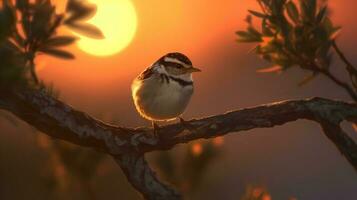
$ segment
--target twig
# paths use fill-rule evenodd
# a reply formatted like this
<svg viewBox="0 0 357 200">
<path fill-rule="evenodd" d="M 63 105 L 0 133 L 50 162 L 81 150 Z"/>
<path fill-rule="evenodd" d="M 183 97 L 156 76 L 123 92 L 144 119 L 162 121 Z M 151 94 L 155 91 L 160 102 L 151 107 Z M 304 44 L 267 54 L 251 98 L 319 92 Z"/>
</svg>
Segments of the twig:
<svg viewBox="0 0 357 200">
<path fill-rule="evenodd" d="M 336 52 L 340 58 L 346 65 L 347 69 L 350 72 L 351 71 L 356 74 L 357 72 L 356 68 L 352 65 L 352 63 L 348 60 L 344 54 L 337 45 L 336 41 L 334 39 L 332 42 L 332 46 L 333 48 Z"/>
<path fill-rule="evenodd" d="M 357 95 L 351 86 L 347 83 L 340 80 L 329 71 L 327 70 L 320 70 L 321 73 L 330 79 L 336 84 L 345 90 L 354 101 L 357 101 Z"/>
</svg>

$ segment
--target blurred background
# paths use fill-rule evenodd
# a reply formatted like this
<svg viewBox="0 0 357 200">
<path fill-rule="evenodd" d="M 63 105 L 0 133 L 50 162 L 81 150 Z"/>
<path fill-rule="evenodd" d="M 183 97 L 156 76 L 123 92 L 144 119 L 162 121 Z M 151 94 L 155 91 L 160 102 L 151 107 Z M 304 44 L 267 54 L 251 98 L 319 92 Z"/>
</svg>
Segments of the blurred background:
<svg viewBox="0 0 357 200">
<path fill-rule="evenodd" d="M 69 48 L 76 56 L 76 60 L 65 61 L 45 56 L 38 57 L 36 61 L 38 76 L 48 84 L 52 84 L 60 94 L 59 98 L 72 106 L 106 122 L 133 127 L 150 125 L 136 113 L 131 97 L 130 86 L 134 77 L 167 52 L 178 51 L 187 54 L 196 66 L 204 70 L 195 76 L 195 93 L 183 118 L 188 119 L 217 114 L 240 108 L 289 99 L 299 99 L 317 96 L 345 100 L 350 100 L 347 95 L 324 77 L 319 77 L 306 86 L 298 87 L 297 84 L 305 75 L 302 70 L 292 69 L 281 75 L 256 73 L 256 69 L 269 66 L 249 51 L 253 48 L 253 45 L 236 43 L 235 31 L 245 28 L 244 20 L 248 9 L 254 9 L 258 6 L 254 0 L 205 1 L 201 0 L 188 1 L 174 0 L 166 1 L 154 0 L 148 1 L 132 0 L 136 15 L 137 25 L 131 41 L 118 53 L 108 56 L 97 56 L 86 53 L 84 48 L 74 45 Z M 357 196 L 357 174 L 327 138 L 323 135 L 319 126 L 309 121 L 300 121 L 269 129 L 259 129 L 230 135 L 210 141 L 199 141 L 186 145 L 180 145 L 168 152 L 155 152 L 147 156 L 150 162 L 162 178 L 178 186 L 191 199 L 249 199 L 250 195 L 264 200 L 275 199 L 352 199 Z M 7 113 L 3 113 L 8 119 L 0 118 L 0 199 L 140 199 L 140 195 L 131 187 L 118 167 L 109 156 L 98 153 L 93 150 L 78 147 L 50 139 Z M 350 0 L 330 0 L 331 15 L 335 23 L 343 27 L 338 42 L 347 56 L 353 63 L 357 63 L 356 39 L 355 41 L 357 23 L 355 9 L 357 2 Z M 335 72 L 342 78 L 346 78 L 342 73 L 342 64 L 336 61 Z M 344 128 L 357 140 L 356 134 L 347 123 Z M 116 19 L 106 22 L 115 27 Z"/>
</svg>

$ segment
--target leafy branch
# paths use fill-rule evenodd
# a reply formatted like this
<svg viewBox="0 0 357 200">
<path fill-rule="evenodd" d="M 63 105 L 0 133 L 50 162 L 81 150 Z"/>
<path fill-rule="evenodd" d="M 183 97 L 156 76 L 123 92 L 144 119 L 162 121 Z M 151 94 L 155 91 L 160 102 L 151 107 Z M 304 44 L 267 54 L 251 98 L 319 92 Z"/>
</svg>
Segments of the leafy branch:
<svg viewBox="0 0 357 200">
<path fill-rule="evenodd" d="M 1 2 L 0 19 L 0 39 L 1 43 L 0 50 L 6 52 L 9 56 L 5 58 L 1 65 L 9 71 L 13 70 L 18 78 L 26 79 L 30 78 L 36 84 L 40 83 L 35 71 L 35 58 L 40 54 L 45 54 L 63 59 L 73 59 L 74 55 L 62 48 L 72 44 L 78 39 L 72 35 L 62 35 L 58 34 L 58 29 L 64 25 L 75 31 L 90 37 L 99 38 L 104 37 L 101 31 L 94 26 L 84 22 L 96 12 L 96 7 L 81 0 L 70 0 L 67 5 L 66 10 L 62 13 L 56 13 L 55 7 L 50 0 L 37 0 L 33 1 L 25 0 L 19 0 L 13 1 L 9 0 L 5 0 Z M 20 72 L 16 72 L 14 65 L 18 68 L 22 68 Z"/>
<path fill-rule="evenodd" d="M 251 10 L 246 20 L 248 24 L 247 30 L 237 32 L 239 42 L 253 42 L 258 44 L 253 51 L 265 60 L 272 64 L 272 67 L 259 71 L 266 72 L 281 72 L 293 67 L 298 67 L 312 73 L 298 84 L 303 85 L 314 79 L 317 75 L 322 74 L 331 80 L 337 85 L 346 91 L 353 100 L 357 102 L 357 95 L 356 91 L 357 87 L 356 80 L 357 71 L 344 55 L 338 47 L 336 43 L 336 38 L 341 27 L 334 25 L 328 14 L 328 8 L 325 1 L 309 0 L 300 0 L 296 1 L 288 0 L 257 0 L 260 6 L 260 11 Z M 343 81 L 336 77 L 330 70 L 333 53 L 332 54 L 331 49 L 335 50 L 341 59 L 346 65 L 346 71 L 351 77 L 351 84 Z M 259 30 L 254 27 L 253 18 L 258 20 L 261 27 Z"/>
</svg>

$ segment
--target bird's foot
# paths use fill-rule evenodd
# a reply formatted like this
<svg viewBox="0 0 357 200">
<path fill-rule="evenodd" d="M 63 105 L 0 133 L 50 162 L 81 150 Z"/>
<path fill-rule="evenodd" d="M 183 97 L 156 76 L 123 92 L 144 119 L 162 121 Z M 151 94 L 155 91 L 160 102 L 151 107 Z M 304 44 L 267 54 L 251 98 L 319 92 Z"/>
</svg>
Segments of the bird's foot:
<svg viewBox="0 0 357 200">
<path fill-rule="evenodd" d="M 159 132 L 160 126 L 159 128 L 159 124 L 158 126 L 154 121 L 152 121 L 153 133 L 154 137 L 160 139 L 161 139 Z"/>
</svg>

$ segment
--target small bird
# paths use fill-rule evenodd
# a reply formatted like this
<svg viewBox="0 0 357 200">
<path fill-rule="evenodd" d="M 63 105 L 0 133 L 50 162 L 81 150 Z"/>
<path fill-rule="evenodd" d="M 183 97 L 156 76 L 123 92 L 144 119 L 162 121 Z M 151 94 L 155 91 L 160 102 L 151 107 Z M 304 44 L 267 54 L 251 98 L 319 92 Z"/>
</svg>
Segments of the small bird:
<svg viewBox="0 0 357 200">
<path fill-rule="evenodd" d="M 185 110 L 193 93 L 194 88 L 193 84 L 192 73 L 201 71 L 200 69 L 193 67 L 192 63 L 188 57 L 181 53 L 174 52 L 166 54 L 145 70 L 138 76 L 134 80 L 131 87 L 133 100 L 136 108 L 140 115 L 144 118 L 151 121 L 154 128 L 154 132 L 156 135 L 157 124 L 154 122 L 161 121 L 168 121 L 180 118 L 181 122 L 184 122 L 181 116 Z"/>
</svg>

